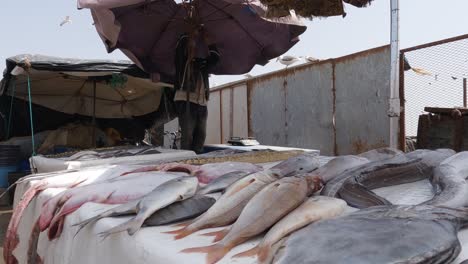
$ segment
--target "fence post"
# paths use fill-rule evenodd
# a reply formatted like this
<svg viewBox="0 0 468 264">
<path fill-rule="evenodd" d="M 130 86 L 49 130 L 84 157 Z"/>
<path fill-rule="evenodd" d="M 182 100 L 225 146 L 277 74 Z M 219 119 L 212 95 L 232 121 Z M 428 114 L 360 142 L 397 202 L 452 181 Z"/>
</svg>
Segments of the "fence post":
<svg viewBox="0 0 468 264">
<path fill-rule="evenodd" d="M 463 105 L 465 109 L 467 106 L 467 78 L 463 78 Z"/>
</svg>

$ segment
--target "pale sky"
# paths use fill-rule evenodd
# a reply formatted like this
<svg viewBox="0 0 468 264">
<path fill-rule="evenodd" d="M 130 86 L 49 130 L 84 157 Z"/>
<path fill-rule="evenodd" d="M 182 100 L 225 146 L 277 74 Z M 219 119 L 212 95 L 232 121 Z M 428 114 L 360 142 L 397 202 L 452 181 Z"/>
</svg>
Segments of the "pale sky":
<svg viewBox="0 0 468 264">
<path fill-rule="evenodd" d="M 117 50 L 108 55 L 92 24 L 92 20 L 88 10 L 77 10 L 75 1 L 43 0 L 39 1 L 31 0 L 5 0 L 0 9 L 0 72 L 4 67 L 4 60 L 8 57 L 23 53 L 29 53 L 68 57 L 95 59 L 127 59 L 124 55 Z M 347 5 L 346 10 L 347 14 L 346 18 L 336 17 L 307 21 L 308 30 L 301 36 L 301 41 L 286 54 L 298 56 L 312 56 L 322 59 L 341 56 L 379 46 L 389 44 L 390 11 L 389 0 L 375 0 L 371 6 L 367 8 L 360 9 Z M 402 48 L 468 33 L 467 0 L 445 0 L 443 7 L 440 0 L 400 0 L 401 10 L 400 36 Z M 256 66 L 250 74 L 255 75 L 282 68 L 280 64 L 273 62 L 264 67 Z M 211 82 L 219 84 L 245 77 L 241 76 L 215 76 Z M 74 23 L 59 27 L 60 23 L 68 14 Z"/>
</svg>

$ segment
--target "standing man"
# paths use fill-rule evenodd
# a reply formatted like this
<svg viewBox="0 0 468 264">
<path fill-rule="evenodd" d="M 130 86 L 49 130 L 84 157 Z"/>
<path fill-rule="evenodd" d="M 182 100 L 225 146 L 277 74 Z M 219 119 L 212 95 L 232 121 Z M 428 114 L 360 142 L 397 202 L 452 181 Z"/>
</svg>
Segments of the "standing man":
<svg viewBox="0 0 468 264">
<path fill-rule="evenodd" d="M 175 109 L 178 117 L 182 135 L 181 140 L 181 149 L 194 150 L 197 154 L 202 153 L 206 136 L 207 108 L 207 102 L 209 98 L 209 80 L 208 75 L 219 60 L 219 53 L 216 47 L 210 40 L 205 31 L 197 29 L 190 38 L 189 34 L 182 34 L 179 39 L 176 48 L 175 64 L 176 70 L 176 77 L 174 87 L 176 91 L 174 98 Z M 205 43 L 208 48 L 208 56 L 201 58 L 195 54 L 196 48 L 196 42 L 199 38 L 200 34 Z"/>
</svg>

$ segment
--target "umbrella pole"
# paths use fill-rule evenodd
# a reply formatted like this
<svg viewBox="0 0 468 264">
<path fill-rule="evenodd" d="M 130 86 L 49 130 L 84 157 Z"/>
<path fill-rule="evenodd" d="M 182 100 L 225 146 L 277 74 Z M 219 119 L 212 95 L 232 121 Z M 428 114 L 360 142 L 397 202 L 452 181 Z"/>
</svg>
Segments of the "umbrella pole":
<svg viewBox="0 0 468 264">
<path fill-rule="evenodd" d="M 92 141 L 92 147 L 93 145 L 95 149 L 96 147 L 96 80 L 93 80 L 93 109 L 92 124 L 93 128 Z"/>
</svg>

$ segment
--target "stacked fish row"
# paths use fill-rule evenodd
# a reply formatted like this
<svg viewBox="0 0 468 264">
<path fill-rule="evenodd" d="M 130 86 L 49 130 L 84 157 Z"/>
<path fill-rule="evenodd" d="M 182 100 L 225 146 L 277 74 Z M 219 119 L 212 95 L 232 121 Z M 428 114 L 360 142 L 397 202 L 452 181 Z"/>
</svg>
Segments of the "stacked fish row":
<svg viewBox="0 0 468 264">
<path fill-rule="evenodd" d="M 131 236 L 143 226 L 163 225 L 194 218 L 190 223 L 179 225 L 183 228 L 168 232 L 178 240 L 204 229 L 232 225 L 220 231 L 203 234 L 215 237 L 215 244 L 204 247 L 184 249 L 183 253 L 207 253 L 207 263 L 215 263 L 221 259 L 234 247 L 267 231 L 259 245 L 234 257 L 255 256 L 260 263 L 392 263 L 396 262 L 415 263 L 447 263 L 459 254 L 460 248 L 456 233 L 468 221 L 468 211 L 459 208 L 468 205 L 468 186 L 465 179 L 468 174 L 468 152 L 456 153 L 451 150 L 418 150 L 406 154 L 390 148 L 383 148 L 352 156 L 338 156 L 320 168 L 317 156 L 305 154 L 291 158 L 269 169 L 246 163 L 221 163 L 198 166 L 174 163 L 142 168 L 123 173 L 118 177 L 109 178 L 88 184 L 86 179 L 72 182 L 76 186 L 54 197 L 45 204 L 31 241 L 32 248 L 40 232 L 48 229 L 49 239 L 58 237 L 63 227 L 64 217 L 89 201 L 120 205 L 77 224 L 82 228 L 103 218 L 124 215 L 135 215 L 127 221 L 100 234 L 104 237 L 117 232 L 127 231 Z M 434 187 L 435 197 L 422 205 L 410 206 L 396 206 L 371 191 L 377 188 L 422 180 L 429 179 Z M 364 235 L 387 249 L 380 252 L 365 251 L 367 243 L 360 243 Z M 404 239 L 383 238 L 387 227 L 395 234 L 410 234 Z M 11 232 L 7 250 L 12 251 L 18 242 Z M 346 203 L 362 210 L 345 216 Z M 31 197 L 48 185 L 45 181 L 27 196 Z M 349 234 L 344 236 L 330 230 L 342 229 Z M 221 195 L 216 201 L 210 194 L 222 191 Z M 128 186 L 138 182 L 142 185 L 130 190 Z M 14 258 L 11 254 L 5 253 L 6 260 Z M 432 230 L 420 234 L 423 227 Z M 37 254 L 30 253 L 30 258 L 38 258 Z M 321 196 L 311 196 L 321 190 Z M 406 246 L 413 243 L 419 246 Z M 358 221 L 366 225 L 357 225 Z M 406 248 L 399 251 L 394 248 Z"/>
</svg>

